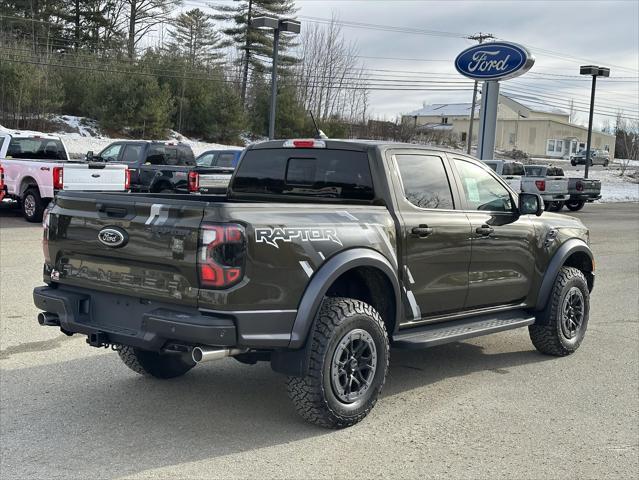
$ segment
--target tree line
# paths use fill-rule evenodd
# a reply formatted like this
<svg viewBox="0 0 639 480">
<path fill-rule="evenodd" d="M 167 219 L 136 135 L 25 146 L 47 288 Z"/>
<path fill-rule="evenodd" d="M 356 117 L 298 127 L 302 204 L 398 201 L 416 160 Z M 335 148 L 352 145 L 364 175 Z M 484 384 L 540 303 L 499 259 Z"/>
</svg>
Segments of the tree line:
<svg viewBox="0 0 639 480">
<path fill-rule="evenodd" d="M 108 133 L 148 138 L 164 138 L 170 128 L 190 136 L 221 143 L 238 142 L 241 135 L 260 137 L 267 133 L 270 93 L 270 74 L 273 33 L 250 27 L 251 20 L 262 14 L 294 19 L 297 10 L 293 0 L 242 0 L 187 9 L 180 1 L 152 0 L 6 0 L 0 4 L 0 124 L 13 128 L 46 129 L 48 114 L 57 113 L 95 118 Z M 365 123 L 368 115 L 368 90 L 364 65 L 358 60 L 356 45 L 346 41 L 338 24 L 334 21 L 327 25 L 304 24 L 302 34 L 294 37 L 282 35 L 276 136 L 287 137 L 312 134 L 313 128 L 308 109 L 320 120 L 322 129 L 332 136 L 346 136 L 353 125 Z"/>
</svg>

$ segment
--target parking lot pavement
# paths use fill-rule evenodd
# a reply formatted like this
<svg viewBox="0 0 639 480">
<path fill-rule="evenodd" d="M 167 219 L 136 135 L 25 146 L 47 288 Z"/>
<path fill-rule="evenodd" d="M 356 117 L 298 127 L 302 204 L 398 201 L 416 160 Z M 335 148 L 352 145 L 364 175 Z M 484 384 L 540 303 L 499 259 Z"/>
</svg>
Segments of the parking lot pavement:
<svg viewBox="0 0 639 480">
<path fill-rule="evenodd" d="M 169 381 L 145 380 L 127 369 L 111 351 L 90 348 L 77 336 L 70 338 L 37 325 L 30 290 L 41 282 L 41 231 L 6 210 L 0 211 L 1 348 L 0 353 L 0 478 L 303 478 L 439 477 L 466 478 L 635 478 L 639 472 L 639 346 L 638 309 L 639 287 L 639 204 L 632 204 L 589 205 L 577 215 L 589 226 L 598 267 L 588 335 L 578 353 L 566 358 L 545 357 L 535 352 L 524 329 L 419 351 L 392 351 L 390 375 L 378 405 L 360 425 L 341 431 L 328 431 L 307 424 L 297 417 L 287 399 L 282 378 L 265 365 L 246 366 L 229 359 L 200 366 L 182 378 Z"/>
</svg>

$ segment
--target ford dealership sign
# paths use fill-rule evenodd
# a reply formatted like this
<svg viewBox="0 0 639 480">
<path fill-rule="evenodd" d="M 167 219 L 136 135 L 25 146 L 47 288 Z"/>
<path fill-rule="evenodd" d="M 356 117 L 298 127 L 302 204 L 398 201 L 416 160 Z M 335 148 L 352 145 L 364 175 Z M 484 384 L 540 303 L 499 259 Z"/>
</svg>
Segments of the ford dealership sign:
<svg viewBox="0 0 639 480">
<path fill-rule="evenodd" d="M 462 51 L 455 60 L 455 66 L 459 73 L 474 80 L 502 80 L 518 76 L 528 71 L 533 65 L 535 59 L 525 47 L 517 44 L 506 42 L 491 42 L 477 45 Z"/>
</svg>

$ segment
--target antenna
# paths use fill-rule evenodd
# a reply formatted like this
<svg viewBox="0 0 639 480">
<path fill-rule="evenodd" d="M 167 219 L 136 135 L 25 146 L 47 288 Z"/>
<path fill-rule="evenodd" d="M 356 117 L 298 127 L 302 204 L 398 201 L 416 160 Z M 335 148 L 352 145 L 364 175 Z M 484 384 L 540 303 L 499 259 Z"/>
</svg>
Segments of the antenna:
<svg viewBox="0 0 639 480">
<path fill-rule="evenodd" d="M 311 110 L 307 110 L 312 120 L 315 129 L 317 134 L 316 139 L 327 139 L 328 137 L 319 127 L 317 123 Z"/>
</svg>

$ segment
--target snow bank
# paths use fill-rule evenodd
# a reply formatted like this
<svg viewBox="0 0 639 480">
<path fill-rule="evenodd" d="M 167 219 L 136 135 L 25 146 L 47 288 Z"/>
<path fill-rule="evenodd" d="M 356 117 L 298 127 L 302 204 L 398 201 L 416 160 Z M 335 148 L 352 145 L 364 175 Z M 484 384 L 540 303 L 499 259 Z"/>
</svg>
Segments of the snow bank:
<svg viewBox="0 0 639 480">
<path fill-rule="evenodd" d="M 600 202 L 608 203 L 613 202 L 639 202 L 639 184 L 638 180 L 628 176 L 621 177 L 618 170 L 593 170 L 589 172 L 589 178 L 597 179 L 601 180 L 602 186 L 602 198 Z"/>
</svg>

